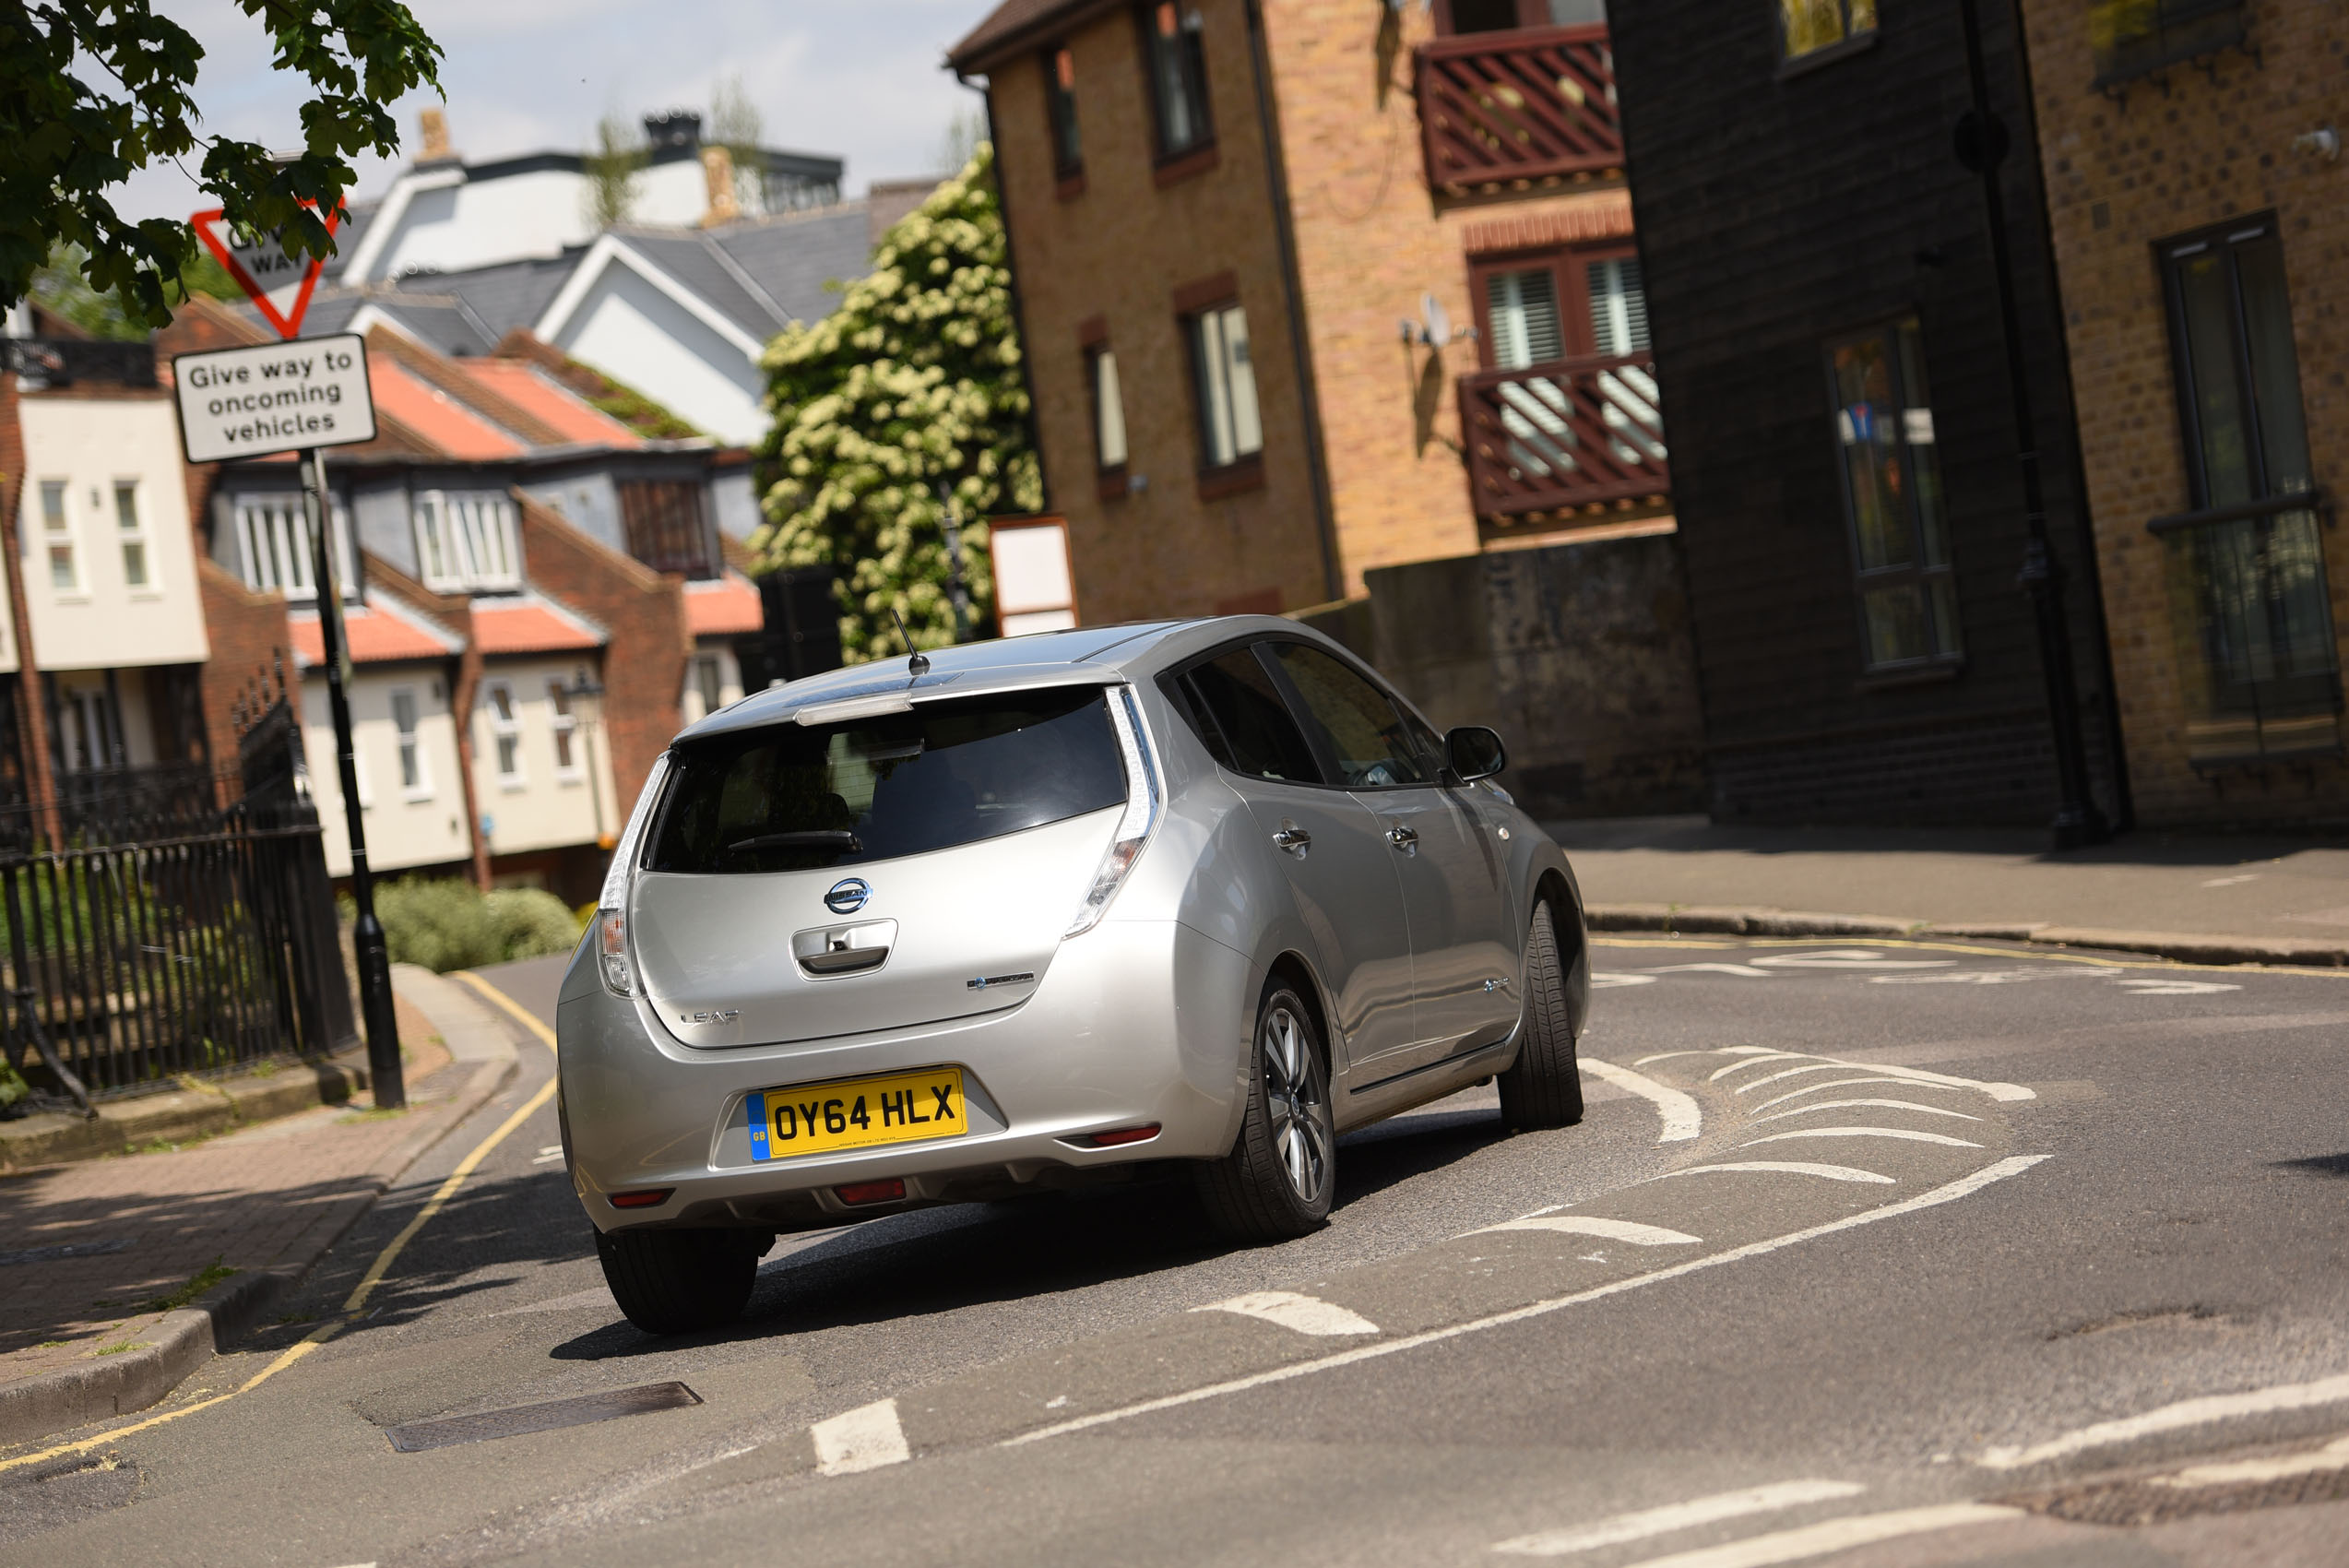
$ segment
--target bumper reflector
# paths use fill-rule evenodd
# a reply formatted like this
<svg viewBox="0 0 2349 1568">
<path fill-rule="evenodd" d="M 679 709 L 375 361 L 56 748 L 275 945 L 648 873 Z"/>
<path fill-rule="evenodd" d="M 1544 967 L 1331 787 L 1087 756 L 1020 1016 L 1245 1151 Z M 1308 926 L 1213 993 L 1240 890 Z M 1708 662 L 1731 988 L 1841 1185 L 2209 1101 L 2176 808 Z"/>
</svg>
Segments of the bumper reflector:
<svg viewBox="0 0 2349 1568">
<path fill-rule="evenodd" d="M 857 1206 L 902 1200 L 906 1195 L 906 1186 L 903 1179 L 887 1179 L 835 1186 L 835 1194 L 844 1205 Z"/>
<path fill-rule="evenodd" d="M 1162 1129 L 1159 1123 L 1149 1123 L 1142 1125 L 1086 1134 L 1072 1141 L 1087 1147 L 1106 1148 L 1145 1142 L 1156 1137 Z"/>
<path fill-rule="evenodd" d="M 614 1208 L 630 1209 L 657 1206 L 669 1199 L 675 1189 L 664 1188 L 618 1193 L 610 1195 L 609 1201 Z"/>
</svg>

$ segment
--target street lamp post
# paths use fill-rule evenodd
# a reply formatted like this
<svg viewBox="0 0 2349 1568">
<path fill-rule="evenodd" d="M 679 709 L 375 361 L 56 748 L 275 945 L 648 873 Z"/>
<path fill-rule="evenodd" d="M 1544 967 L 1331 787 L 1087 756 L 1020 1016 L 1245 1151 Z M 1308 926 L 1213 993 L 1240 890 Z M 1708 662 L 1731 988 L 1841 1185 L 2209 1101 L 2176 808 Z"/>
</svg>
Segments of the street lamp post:
<svg viewBox="0 0 2349 1568">
<path fill-rule="evenodd" d="M 1996 291 L 2000 315 L 2027 537 L 2018 581 L 2032 601 L 2059 792 L 2058 807 L 2051 826 L 2057 850 L 2106 842 L 2111 830 L 2090 792 L 2079 699 L 2070 646 L 2062 568 L 2052 549 L 2046 517 L 2041 469 L 1999 170 L 2010 148 L 2010 133 L 1990 107 L 1977 0 L 1959 0 L 1966 49 L 1971 102 L 1955 127 L 1954 149 L 1959 162 L 1982 180 Z"/>
</svg>

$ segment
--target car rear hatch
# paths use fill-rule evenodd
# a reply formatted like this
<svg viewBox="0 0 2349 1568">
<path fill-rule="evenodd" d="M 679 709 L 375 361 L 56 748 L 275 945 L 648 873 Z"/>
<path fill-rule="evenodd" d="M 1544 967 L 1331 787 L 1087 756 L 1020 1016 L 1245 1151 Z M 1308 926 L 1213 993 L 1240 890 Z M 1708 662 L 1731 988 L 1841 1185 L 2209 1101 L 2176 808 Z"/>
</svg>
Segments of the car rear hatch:
<svg viewBox="0 0 2349 1568">
<path fill-rule="evenodd" d="M 782 1043 L 941 1022 L 1017 1004 L 1042 978 L 1129 817 L 1129 713 L 1097 683 L 1023 689 L 839 716 L 856 703 L 808 709 L 777 723 L 681 741 L 671 753 L 669 784 L 630 897 L 629 936 L 647 998 L 676 1038 L 694 1047 Z"/>
</svg>

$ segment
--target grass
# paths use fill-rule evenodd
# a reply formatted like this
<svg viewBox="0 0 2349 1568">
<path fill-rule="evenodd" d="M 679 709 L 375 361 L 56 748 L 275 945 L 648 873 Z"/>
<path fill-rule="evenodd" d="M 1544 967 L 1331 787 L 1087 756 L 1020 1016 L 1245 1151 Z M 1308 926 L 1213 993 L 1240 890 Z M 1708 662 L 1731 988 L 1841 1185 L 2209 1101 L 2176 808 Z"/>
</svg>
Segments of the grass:
<svg viewBox="0 0 2349 1568">
<path fill-rule="evenodd" d="M 343 1125 L 384 1121 L 407 1114 L 407 1108 L 373 1108 L 348 1112 L 337 1118 L 337 1124 Z"/>
<path fill-rule="evenodd" d="M 44 1349 L 62 1348 L 74 1342 L 68 1339 L 54 1339 L 40 1342 L 35 1348 Z"/>
<path fill-rule="evenodd" d="M 240 1271 L 223 1264 L 223 1255 L 217 1255 L 213 1263 L 199 1270 L 177 1289 L 144 1303 L 142 1311 L 166 1313 L 183 1308 L 207 1291 Z"/>
<path fill-rule="evenodd" d="M 101 1347 L 88 1353 L 91 1356 L 98 1357 L 110 1356 L 145 1347 L 147 1342 L 132 1340 L 125 1340 L 110 1346 Z"/>
</svg>

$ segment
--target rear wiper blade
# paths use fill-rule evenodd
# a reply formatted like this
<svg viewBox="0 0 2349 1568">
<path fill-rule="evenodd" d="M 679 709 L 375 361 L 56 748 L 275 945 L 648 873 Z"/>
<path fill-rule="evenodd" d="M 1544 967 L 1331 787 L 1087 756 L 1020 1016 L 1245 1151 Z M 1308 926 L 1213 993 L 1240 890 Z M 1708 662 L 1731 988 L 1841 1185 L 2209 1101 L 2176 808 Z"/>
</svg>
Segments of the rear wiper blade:
<svg viewBox="0 0 2349 1568">
<path fill-rule="evenodd" d="M 850 852 L 861 852 L 862 845 L 856 834 L 848 830 L 797 830 L 753 836 L 727 845 L 728 852 L 771 849 L 829 849 Z"/>
</svg>

